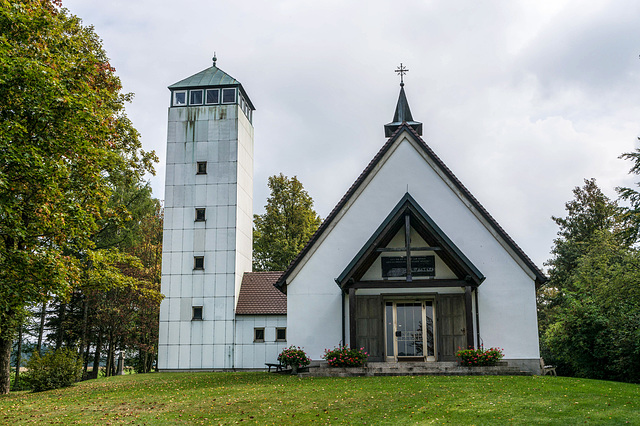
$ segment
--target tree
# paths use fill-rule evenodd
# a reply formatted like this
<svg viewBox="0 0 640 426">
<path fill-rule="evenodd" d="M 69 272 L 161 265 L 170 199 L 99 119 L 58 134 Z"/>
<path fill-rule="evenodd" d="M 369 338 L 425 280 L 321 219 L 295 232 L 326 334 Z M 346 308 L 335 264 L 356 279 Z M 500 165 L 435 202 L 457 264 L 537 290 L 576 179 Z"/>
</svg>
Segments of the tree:
<svg viewBox="0 0 640 426">
<path fill-rule="evenodd" d="M 542 353 L 547 360 L 558 364 L 558 369 L 562 374 L 593 378 L 640 382 L 640 377 L 635 367 L 640 361 L 640 333 L 638 325 L 640 318 L 640 272 L 637 266 L 640 262 L 640 254 L 630 238 L 636 232 L 629 232 L 628 213 L 614 202 L 608 199 L 592 180 L 585 180 L 584 187 L 574 189 L 574 199 L 566 204 L 567 215 L 563 218 L 553 218 L 560 228 L 552 250 L 554 257 L 548 262 L 550 279 L 538 292 L 538 306 Z"/>
<path fill-rule="evenodd" d="M 152 169 L 155 154 L 142 151 L 138 134 L 124 113 L 124 106 L 131 96 L 120 93 L 121 85 L 102 47 L 100 40 L 91 27 L 83 27 L 80 20 L 64 9 L 54 0 L 2 0 L 0 11 L 0 394 L 9 393 L 9 357 L 13 335 L 28 305 L 46 301 L 54 294 L 64 299 L 80 276 L 81 261 L 74 255 L 92 248 L 91 236 L 97 231 L 97 223 L 111 192 L 109 176 L 124 170 L 136 181 Z"/>
<path fill-rule="evenodd" d="M 313 201 L 297 177 L 289 178 L 282 174 L 269 177 L 268 186 L 271 191 L 271 195 L 267 200 L 264 215 L 254 215 L 253 251 L 254 269 L 270 271 L 285 270 L 291 262 L 309 240 L 321 223 L 321 219 L 313 209 Z"/>
<path fill-rule="evenodd" d="M 584 179 L 584 188 L 577 187 L 573 189 L 574 199 L 564 204 L 568 215 L 564 218 L 558 217 L 551 217 L 559 227 L 558 238 L 554 240 L 554 246 L 551 251 L 553 258 L 546 263 L 549 268 L 550 280 L 546 286 L 561 290 L 571 286 L 570 276 L 577 265 L 579 258 L 587 252 L 592 244 L 592 240 L 597 233 L 602 230 L 615 230 L 623 237 L 622 212 L 618 205 L 603 194 L 594 179 Z"/>
<path fill-rule="evenodd" d="M 543 340 L 554 357 L 567 367 L 566 372 L 581 377 L 616 380 L 640 383 L 640 371 L 636 368 L 640 360 L 640 287 L 640 254 L 637 249 L 624 245 L 610 230 L 597 231 L 587 252 L 581 257 L 571 276 L 573 290 L 565 291 L 562 303 L 557 307 L 543 336 Z"/>
</svg>

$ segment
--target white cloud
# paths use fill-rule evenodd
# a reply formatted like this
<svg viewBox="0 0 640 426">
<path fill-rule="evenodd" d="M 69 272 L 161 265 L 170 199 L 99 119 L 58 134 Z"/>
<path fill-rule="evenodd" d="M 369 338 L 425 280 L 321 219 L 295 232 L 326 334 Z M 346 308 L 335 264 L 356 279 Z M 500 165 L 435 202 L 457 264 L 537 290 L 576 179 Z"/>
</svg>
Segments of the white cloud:
<svg viewBox="0 0 640 426">
<path fill-rule="evenodd" d="M 221 68 L 242 82 L 257 109 L 255 116 L 255 211 L 260 211 L 267 197 L 266 176 L 279 173 L 298 176 L 315 200 L 318 211 L 325 217 L 384 142 L 383 125 L 391 121 L 399 89 L 393 71 L 401 61 L 410 69 L 405 86 L 415 120 L 424 122 L 426 141 L 539 266 L 546 259 L 557 229 L 549 216 L 563 214 L 563 206 L 584 178 L 596 177 L 605 192 L 614 198 L 613 187 L 634 181 L 627 174 L 628 166 L 617 156 L 634 148 L 639 133 L 639 36 L 636 28 L 640 15 L 640 4 L 630 1 L 572 1 L 497 0 L 484 2 L 442 0 L 393 2 L 313 1 L 129 1 L 67 0 L 64 5 L 95 27 L 127 90 L 137 94 L 128 111 L 147 149 L 155 149 L 161 157 L 158 176 L 152 180 L 155 195 L 162 198 L 168 92 L 166 86 L 208 67 L 214 49 Z"/>
</svg>

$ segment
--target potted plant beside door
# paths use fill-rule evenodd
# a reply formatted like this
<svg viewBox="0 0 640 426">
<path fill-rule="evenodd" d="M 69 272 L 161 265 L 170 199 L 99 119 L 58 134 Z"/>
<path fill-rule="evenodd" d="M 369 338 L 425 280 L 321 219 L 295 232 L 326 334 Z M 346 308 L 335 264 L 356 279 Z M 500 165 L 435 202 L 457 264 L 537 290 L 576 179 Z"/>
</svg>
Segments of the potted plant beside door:
<svg viewBox="0 0 640 426">
<path fill-rule="evenodd" d="M 296 347 L 292 345 L 288 348 L 283 349 L 281 353 L 278 356 L 278 360 L 280 364 L 287 366 L 291 366 L 292 370 L 292 374 L 297 374 L 300 367 L 304 367 L 310 364 L 310 359 L 301 347 Z"/>
</svg>

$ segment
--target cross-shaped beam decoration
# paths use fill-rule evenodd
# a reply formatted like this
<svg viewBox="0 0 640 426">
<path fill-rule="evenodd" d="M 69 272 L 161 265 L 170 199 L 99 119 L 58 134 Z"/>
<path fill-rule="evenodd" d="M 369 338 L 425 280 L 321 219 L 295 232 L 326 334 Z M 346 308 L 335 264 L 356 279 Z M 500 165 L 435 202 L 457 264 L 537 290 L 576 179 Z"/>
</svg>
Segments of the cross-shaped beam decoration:
<svg viewBox="0 0 640 426">
<path fill-rule="evenodd" d="M 409 70 L 401 63 L 399 67 L 394 71 L 401 76 L 401 86 L 404 86 L 403 77 Z"/>
</svg>

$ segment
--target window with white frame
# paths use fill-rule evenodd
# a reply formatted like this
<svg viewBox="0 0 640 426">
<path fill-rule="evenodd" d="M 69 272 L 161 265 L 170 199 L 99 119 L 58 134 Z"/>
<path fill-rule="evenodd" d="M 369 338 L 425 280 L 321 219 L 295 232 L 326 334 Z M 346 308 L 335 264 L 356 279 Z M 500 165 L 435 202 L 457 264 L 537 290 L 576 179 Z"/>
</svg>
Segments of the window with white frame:
<svg viewBox="0 0 640 426">
<path fill-rule="evenodd" d="M 187 91 L 185 90 L 181 90 L 179 91 L 174 91 L 173 94 L 173 105 L 176 106 L 183 106 L 187 104 Z"/>
</svg>

